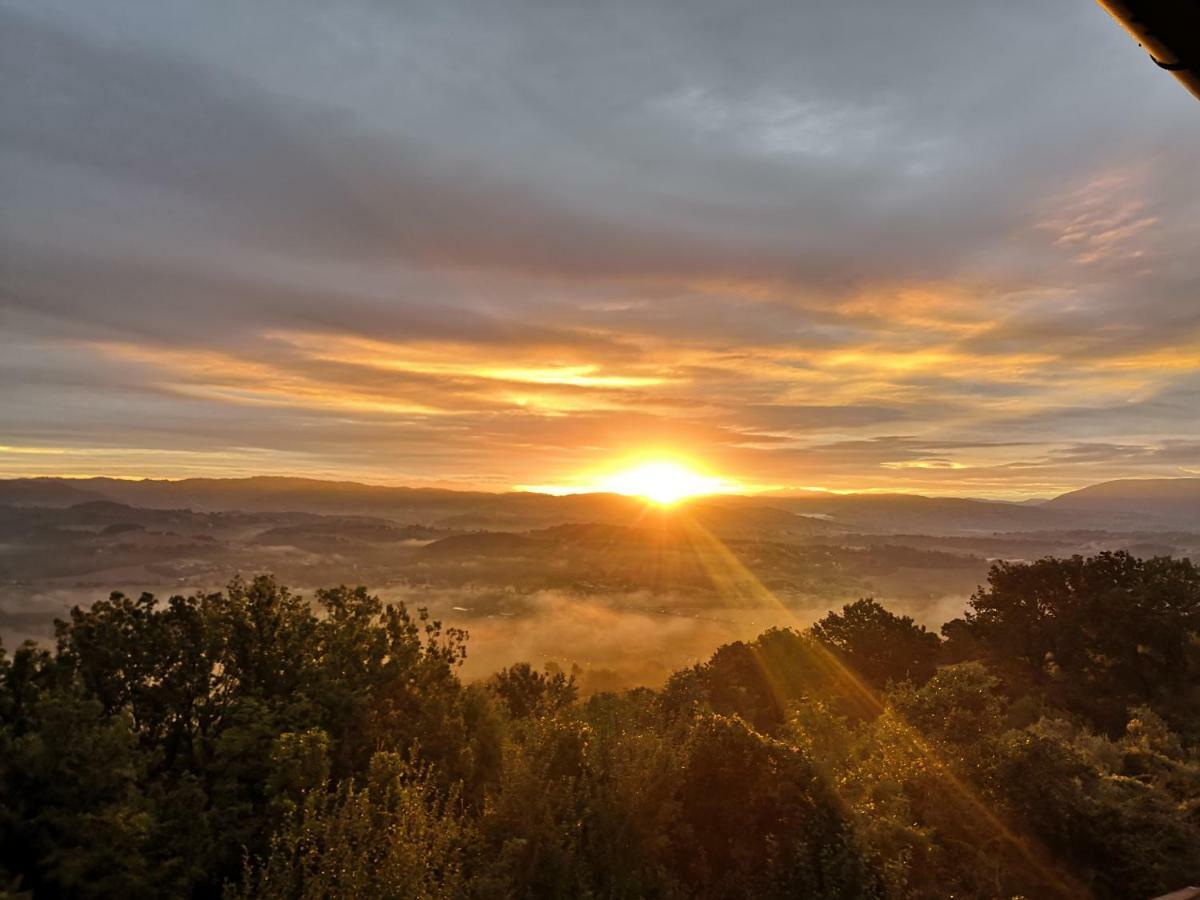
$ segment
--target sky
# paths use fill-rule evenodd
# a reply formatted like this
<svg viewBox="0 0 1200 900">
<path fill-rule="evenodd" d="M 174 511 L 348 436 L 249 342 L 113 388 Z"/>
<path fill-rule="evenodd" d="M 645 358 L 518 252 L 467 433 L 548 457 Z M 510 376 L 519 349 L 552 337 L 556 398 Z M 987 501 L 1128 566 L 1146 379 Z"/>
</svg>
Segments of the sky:
<svg viewBox="0 0 1200 900">
<path fill-rule="evenodd" d="M 1116 477 L 1200 475 L 1200 106 L 1090 0 L 859 2 L 855 0 L 488 2 L 0 0 L 0 475 L 167 477 L 277 474 L 489 489 L 578 486 L 629 461 L 675 456 L 750 490 L 883 490 L 1009 498 L 1046 495 Z"/>
</svg>

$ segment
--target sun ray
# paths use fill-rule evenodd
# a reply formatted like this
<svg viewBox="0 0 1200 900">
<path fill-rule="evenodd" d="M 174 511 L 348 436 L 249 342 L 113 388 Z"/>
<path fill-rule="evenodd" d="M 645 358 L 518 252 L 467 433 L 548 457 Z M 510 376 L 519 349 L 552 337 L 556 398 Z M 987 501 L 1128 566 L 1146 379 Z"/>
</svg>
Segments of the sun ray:
<svg viewBox="0 0 1200 900">
<path fill-rule="evenodd" d="M 946 788 L 946 796 L 968 813 L 998 840 L 1016 852 L 1024 864 L 1063 897 L 1085 897 L 1091 894 L 1074 874 L 1064 869 L 1040 843 L 1019 833 L 987 805 L 970 784 L 957 774 L 952 764 L 918 731 L 896 715 L 895 720 L 898 733 L 914 752 L 922 757 Z M 680 511 L 680 523 L 695 546 L 697 557 L 716 587 L 744 602 L 766 604 L 779 611 L 799 630 L 802 626 L 795 614 L 766 587 L 726 544 L 685 511 Z M 812 662 L 853 698 L 876 715 L 891 712 L 884 698 L 833 652 L 814 640 L 811 645 L 816 655 Z M 781 681 L 765 654 L 756 654 L 756 661 L 767 683 L 777 695 L 776 701 L 785 707 L 787 702 Z"/>
</svg>

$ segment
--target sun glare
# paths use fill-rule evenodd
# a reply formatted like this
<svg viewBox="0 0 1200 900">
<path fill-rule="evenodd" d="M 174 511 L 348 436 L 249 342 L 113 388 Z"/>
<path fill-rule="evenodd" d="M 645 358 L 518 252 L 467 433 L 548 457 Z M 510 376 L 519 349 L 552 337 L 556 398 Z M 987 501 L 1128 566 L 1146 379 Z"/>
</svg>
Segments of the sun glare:
<svg viewBox="0 0 1200 900">
<path fill-rule="evenodd" d="M 680 463 L 668 461 L 656 461 L 642 464 L 630 469 L 615 473 L 600 480 L 597 489 L 628 495 L 644 497 L 659 504 L 668 505 L 689 497 L 700 495 L 727 492 L 732 488 L 728 481 L 716 477 L 702 474 Z"/>
</svg>

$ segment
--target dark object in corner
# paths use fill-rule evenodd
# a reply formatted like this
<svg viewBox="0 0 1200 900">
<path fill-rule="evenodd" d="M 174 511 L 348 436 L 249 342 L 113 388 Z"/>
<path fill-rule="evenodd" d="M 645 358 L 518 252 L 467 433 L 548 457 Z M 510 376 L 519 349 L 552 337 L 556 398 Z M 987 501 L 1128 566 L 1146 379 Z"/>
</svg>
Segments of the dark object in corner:
<svg viewBox="0 0 1200 900">
<path fill-rule="evenodd" d="M 1200 0 L 1097 0 L 1146 50 L 1155 63 L 1174 75 L 1200 100 Z"/>
</svg>

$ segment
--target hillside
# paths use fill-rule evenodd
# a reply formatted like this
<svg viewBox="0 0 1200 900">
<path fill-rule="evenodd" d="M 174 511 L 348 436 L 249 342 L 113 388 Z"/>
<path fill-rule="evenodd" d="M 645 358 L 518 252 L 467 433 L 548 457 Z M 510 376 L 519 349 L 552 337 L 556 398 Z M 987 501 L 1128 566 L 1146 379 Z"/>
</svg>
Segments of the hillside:
<svg viewBox="0 0 1200 900">
<path fill-rule="evenodd" d="M 559 496 L 529 492 L 496 493 L 385 486 L 300 478 L 252 477 L 235 479 L 127 480 L 103 478 L 81 479 L 17 479 L 0 481 L 0 505 L 31 507 L 67 507 L 94 500 L 108 500 L 146 509 L 191 509 L 197 511 L 281 512 L 382 517 L 397 522 L 458 530 L 518 531 L 571 523 L 635 524 L 657 508 L 638 498 L 600 492 Z M 963 535 L 1084 528 L 1118 530 L 1200 528 L 1200 478 L 1122 480 L 1091 486 L 1036 505 L 901 494 L 808 494 L 784 496 L 718 497 L 700 499 L 681 505 L 707 526 L 743 536 L 855 532 Z"/>
<path fill-rule="evenodd" d="M 918 533 L 972 533 L 1002 531 L 1018 531 L 1067 527 L 1072 523 L 1066 517 L 1042 508 L 965 498 L 939 498 L 902 494 L 814 494 L 775 500 L 777 504 L 793 512 L 808 516 L 820 516 L 843 527 L 860 530 Z"/>
<path fill-rule="evenodd" d="M 1134 517 L 1148 516 L 1186 526 L 1194 526 L 1200 519 L 1200 478 L 1176 478 L 1172 479 L 1124 479 L 1101 483 L 1061 495 L 1045 503 L 1043 508 L 1058 512 L 1083 513 L 1104 513 Z"/>
<path fill-rule="evenodd" d="M 519 531 L 565 524 L 592 523 L 634 525 L 649 516 L 674 515 L 641 499 L 614 494 L 595 493 L 560 496 L 528 492 L 493 493 L 393 487 L 292 478 L 257 477 L 241 479 L 187 479 L 179 481 L 128 481 L 100 478 L 72 482 L 56 479 L 0 480 L 0 506 L 62 508 L 93 500 L 106 500 L 146 509 L 188 509 L 200 512 L 235 511 L 383 517 L 397 522 L 460 530 Z M 765 503 L 734 498 L 696 500 L 685 506 L 699 522 L 724 534 L 752 535 L 804 535 L 843 532 L 846 528 L 792 513 Z"/>
<path fill-rule="evenodd" d="M 806 493 L 783 497 L 713 497 L 696 499 L 665 510 L 640 498 L 610 493 L 551 494 L 527 492 L 495 493 L 368 485 L 357 482 L 260 476 L 239 479 L 127 480 L 111 479 L 17 479 L 0 481 L 0 505 L 59 509 L 101 499 L 145 509 L 186 509 L 201 512 L 279 512 L 331 516 L 368 516 L 438 529 L 513 532 L 571 524 L 597 523 L 636 526 L 649 518 L 686 514 L 703 526 L 728 537 L 775 539 L 853 533 L 957 535 L 967 536 L 1068 529 L 1133 530 L 1200 529 L 1200 479 L 1135 479 L 1105 482 L 1037 504 L 999 503 L 979 499 L 891 494 Z"/>
</svg>

